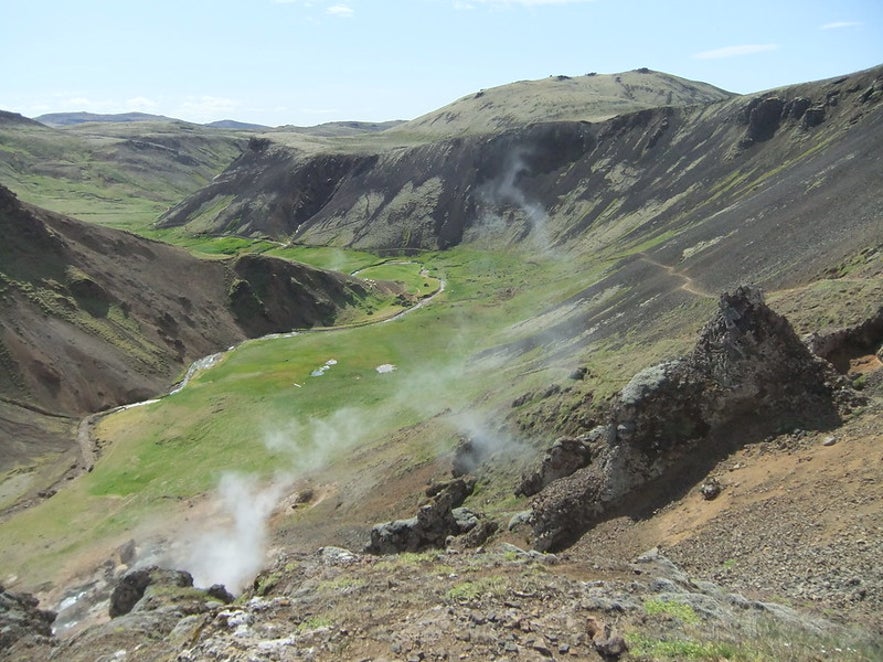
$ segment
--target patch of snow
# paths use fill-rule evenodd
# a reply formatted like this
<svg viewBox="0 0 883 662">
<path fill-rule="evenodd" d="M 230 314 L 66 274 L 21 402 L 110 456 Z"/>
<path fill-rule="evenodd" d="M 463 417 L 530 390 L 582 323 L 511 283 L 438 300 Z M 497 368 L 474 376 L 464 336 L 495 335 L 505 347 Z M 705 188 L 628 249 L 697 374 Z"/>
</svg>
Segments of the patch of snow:
<svg viewBox="0 0 883 662">
<path fill-rule="evenodd" d="M 395 365 L 391 364 L 383 364 L 376 367 L 376 371 L 380 374 L 384 374 L 393 372 L 397 369 Z"/>
<path fill-rule="evenodd" d="M 335 359 L 330 359 L 324 364 L 310 373 L 314 377 L 318 377 L 324 375 L 332 366 L 337 365 L 338 361 Z"/>
</svg>

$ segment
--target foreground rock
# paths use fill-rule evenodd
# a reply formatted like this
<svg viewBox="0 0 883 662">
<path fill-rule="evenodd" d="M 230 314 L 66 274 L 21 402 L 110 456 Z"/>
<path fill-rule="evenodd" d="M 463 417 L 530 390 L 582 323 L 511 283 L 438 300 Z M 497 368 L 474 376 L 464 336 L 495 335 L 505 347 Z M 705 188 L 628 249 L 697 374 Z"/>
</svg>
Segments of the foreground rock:
<svg viewBox="0 0 883 662">
<path fill-rule="evenodd" d="M 524 475 L 521 483 L 517 489 L 516 494 L 532 497 L 556 479 L 570 475 L 579 469 L 586 466 L 591 460 L 591 454 L 590 443 L 597 440 L 590 437 L 564 438 L 557 440 L 547 452 L 538 468 Z"/>
<path fill-rule="evenodd" d="M 457 478 L 449 482 L 429 489 L 430 502 L 422 506 L 415 517 L 375 525 L 370 532 L 371 538 L 365 551 L 374 554 L 390 554 L 404 552 L 414 552 L 429 548 L 437 548 L 444 547 L 449 537 L 467 534 L 478 525 L 478 516 L 467 509 L 461 507 L 466 498 L 471 494 L 475 484 L 473 479 Z"/>
<path fill-rule="evenodd" d="M 17 660 L 59 659 L 68 662 L 129 659 L 192 662 L 207 660 L 249 661 L 428 660 L 614 660 L 659 658 L 658 642 L 688 650 L 729 650 L 732 659 L 810 659 L 833 641 L 842 646 L 865 647 L 865 642 L 828 621 L 812 617 L 788 607 L 743 596 L 714 583 L 694 580 L 656 549 L 630 563 L 593 565 L 503 545 L 484 552 L 438 552 L 379 557 L 354 553 L 341 548 L 324 548 L 315 553 L 280 555 L 233 605 L 197 599 L 195 589 L 170 590 L 162 602 L 143 599 L 130 613 L 51 646 L 48 642 L 15 651 Z"/>
<path fill-rule="evenodd" d="M 620 393 L 613 406 L 608 423 L 592 432 L 599 441 L 591 464 L 549 484 L 534 500 L 532 522 L 538 550 L 565 548 L 602 517 L 615 503 L 618 508 L 629 508 L 628 497 L 649 484 L 665 492 L 666 484 L 681 483 L 693 472 L 699 475 L 729 450 L 777 431 L 793 429 L 828 429 L 840 424 L 839 402 L 855 403 L 855 396 L 828 363 L 814 356 L 796 335 L 787 320 L 768 308 L 759 289 L 743 287 L 721 297 L 719 312 L 702 330 L 698 343 L 689 355 L 648 368 L 636 375 Z"/>
<path fill-rule="evenodd" d="M 52 633 L 51 625 L 56 616 L 55 612 L 38 608 L 39 601 L 31 595 L 26 593 L 13 593 L 0 586 L 0 653 L 22 639 L 39 641 L 48 639 Z"/>
<path fill-rule="evenodd" d="M 114 589 L 110 598 L 109 615 L 113 618 L 129 613 L 144 596 L 147 589 L 150 585 L 184 588 L 193 586 L 193 578 L 188 572 L 166 569 L 155 566 L 147 568 L 135 570 L 125 575 Z"/>
</svg>

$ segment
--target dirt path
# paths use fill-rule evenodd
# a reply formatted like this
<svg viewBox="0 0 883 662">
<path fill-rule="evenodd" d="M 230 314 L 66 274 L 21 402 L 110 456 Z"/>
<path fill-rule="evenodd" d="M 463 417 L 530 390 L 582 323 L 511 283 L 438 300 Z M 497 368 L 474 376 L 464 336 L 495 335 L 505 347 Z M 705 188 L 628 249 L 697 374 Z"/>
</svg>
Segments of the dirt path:
<svg viewBox="0 0 883 662">
<path fill-rule="evenodd" d="M 691 277 L 672 266 L 666 265 L 657 261 L 650 257 L 645 252 L 638 253 L 641 260 L 666 271 L 669 275 L 680 279 L 682 283 L 679 289 L 683 290 L 698 297 L 706 298 L 717 299 L 717 295 L 711 293 L 704 289 Z"/>
<path fill-rule="evenodd" d="M 80 458 L 81 470 L 88 471 L 93 467 L 98 455 L 97 445 L 92 435 L 92 428 L 96 421 L 103 414 L 92 414 L 83 418 L 80 422 L 77 432 L 77 441 L 80 453 Z"/>
</svg>

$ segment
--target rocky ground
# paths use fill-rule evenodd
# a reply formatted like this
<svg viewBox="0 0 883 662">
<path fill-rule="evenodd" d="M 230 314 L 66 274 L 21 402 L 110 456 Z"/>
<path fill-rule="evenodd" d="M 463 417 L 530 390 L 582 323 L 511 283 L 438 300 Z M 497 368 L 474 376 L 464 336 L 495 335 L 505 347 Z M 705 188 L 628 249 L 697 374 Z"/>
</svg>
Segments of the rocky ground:
<svg viewBox="0 0 883 662">
<path fill-rule="evenodd" d="M 708 474 L 665 505 L 643 514 L 613 514 L 583 535 L 575 545 L 557 555 L 529 551 L 531 529 L 525 524 L 503 531 L 477 550 L 447 549 L 379 556 L 336 548 L 277 547 L 267 567 L 231 605 L 217 594 L 182 585 L 175 572 L 151 585 L 131 612 L 110 620 L 107 601 L 93 606 L 91 628 L 73 628 L 60 638 L 47 637 L 46 620 L 30 603 L 25 611 L 37 632 L 18 639 L 0 654 L 9 660 L 417 660 L 722 660 L 876 660 L 883 654 L 883 577 L 878 560 L 883 552 L 879 384 L 872 378 L 870 405 L 851 415 L 838 429 L 821 432 L 793 431 L 747 446 L 721 460 Z M 133 560 L 131 548 L 115 559 L 117 577 Z M 702 486 L 719 485 L 716 498 L 705 498 Z"/>
</svg>

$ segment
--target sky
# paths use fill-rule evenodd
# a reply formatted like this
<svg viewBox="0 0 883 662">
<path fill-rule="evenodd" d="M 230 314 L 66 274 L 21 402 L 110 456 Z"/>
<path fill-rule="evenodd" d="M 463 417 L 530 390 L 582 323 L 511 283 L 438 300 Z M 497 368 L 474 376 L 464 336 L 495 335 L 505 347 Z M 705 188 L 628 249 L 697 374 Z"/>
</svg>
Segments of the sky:
<svg viewBox="0 0 883 662">
<path fill-rule="evenodd" d="M 785 85 L 832 77 L 883 64 L 883 0 L 151 0 L 0 0 L 0 109 L 35 117 L 48 112 L 147 112 L 203 123 L 226 118 L 272 126 L 309 126 L 331 121 L 412 119 L 479 90 L 520 80 L 589 73 L 615 73 L 643 67 L 709 83 L 736 93 L 751 93 Z"/>
</svg>

